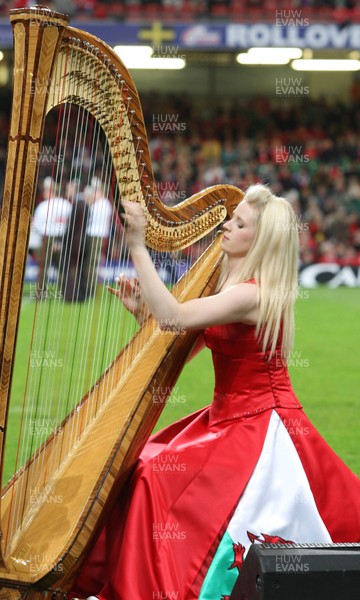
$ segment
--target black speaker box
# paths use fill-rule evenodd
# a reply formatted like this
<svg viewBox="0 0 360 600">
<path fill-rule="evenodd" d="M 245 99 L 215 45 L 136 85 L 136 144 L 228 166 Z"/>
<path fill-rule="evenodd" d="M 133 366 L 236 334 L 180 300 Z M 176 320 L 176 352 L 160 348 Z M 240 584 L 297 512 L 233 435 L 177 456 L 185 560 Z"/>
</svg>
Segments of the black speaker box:
<svg viewBox="0 0 360 600">
<path fill-rule="evenodd" d="M 250 548 L 232 592 L 229 600 L 360 600 L 360 544 L 352 544 L 325 544 L 321 545 L 309 544 L 252 544 Z"/>
</svg>

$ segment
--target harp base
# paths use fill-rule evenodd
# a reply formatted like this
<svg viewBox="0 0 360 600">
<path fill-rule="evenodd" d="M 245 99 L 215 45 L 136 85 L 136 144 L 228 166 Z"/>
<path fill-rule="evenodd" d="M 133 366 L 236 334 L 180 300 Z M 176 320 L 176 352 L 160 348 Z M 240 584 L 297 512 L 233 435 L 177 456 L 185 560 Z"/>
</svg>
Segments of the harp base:
<svg viewBox="0 0 360 600">
<path fill-rule="evenodd" d="M 12 590 L 4 588 L 0 589 L 0 600 L 20 600 L 21 598 L 21 593 L 17 590 Z"/>
<path fill-rule="evenodd" d="M 42 591 L 44 592 L 33 590 L 22 590 L 6 588 L 0 588 L 0 600 L 67 600 L 67 593 L 62 592 L 50 591 Z"/>
</svg>

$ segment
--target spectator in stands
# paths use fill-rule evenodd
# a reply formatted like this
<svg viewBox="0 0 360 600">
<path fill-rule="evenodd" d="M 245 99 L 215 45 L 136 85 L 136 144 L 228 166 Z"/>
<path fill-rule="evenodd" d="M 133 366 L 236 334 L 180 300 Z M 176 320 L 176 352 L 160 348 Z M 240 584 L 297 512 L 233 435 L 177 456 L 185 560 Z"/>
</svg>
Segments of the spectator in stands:
<svg viewBox="0 0 360 600">
<path fill-rule="evenodd" d="M 88 222 L 86 232 L 89 244 L 89 250 L 90 255 L 89 262 L 89 274 L 88 293 L 90 296 L 95 293 L 97 281 L 99 265 L 102 252 L 106 249 L 111 229 L 113 213 L 113 208 L 111 203 L 107 197 L 101 180 L 97 177 L 93 177 L 90 184 L 84 188 L 84 199 L 89 207 L 89 211 Z"/>
<path fill-rule="evenodd" d="M 47 277 L 55 277 L 55 272 L 49 272 L 50 267 L 58 269 L 63 245 L 64 236 L 70 216 L 71 210 L 71 203 L 59 195 L 59 191 L 58 184 L 50 177 L 46 177 L 43 182 L 43 199 L 35 209 L 31 227 L 29 249 L 35 256 L 39 262 L 40 268 L 38 282 L 38 286 L 42 291 Z"/>
<path fill-rule="evenodd" d="M 68 223 L 64 241 L 65 250 L 63 254 L 61 269 L 64 274 L 62 278 L 62 290 L 65 301 L 72 302 L 82 302 L 88 298 L 90 292 L 89 279 L 89 271 L 91 251 L 90 238 L 86 235 L 89 218 L 89 212 L 90 208 L 83 198 L 80 192 L 80 182 L 77 180 L 72 180 L 67 185 L 67 198 L 72 202 L 72 207 L 70 217 Z"/>
<path fill-rule="evenodd" d="M 57 183 L 50 177 L 46 177 L 43 182 L 43 201 L 35 208 L 32 224 L 35 231 L 42 236 L 58 238 L 64 235 L 69 217 L 71 208 L 71 203 L 59 195 Z"/>
</svg>

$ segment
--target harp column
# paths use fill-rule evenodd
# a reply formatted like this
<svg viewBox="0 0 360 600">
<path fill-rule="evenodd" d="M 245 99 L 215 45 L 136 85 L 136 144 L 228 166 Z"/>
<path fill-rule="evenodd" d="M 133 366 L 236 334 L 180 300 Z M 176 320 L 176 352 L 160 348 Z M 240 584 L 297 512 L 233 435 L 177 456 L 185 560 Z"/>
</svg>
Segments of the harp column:
<svg viewBox="0 0 360 600">
<path fill-rule="evenodd" d="M 0 433 L 0 450 L 3 457 L 12 370 L 14 358 L 18 319 L 21 303 L 23 282 L 27 256 L 28 240 L 38 172 L 38 158 L 42 140 L 48 94 L 51 86 L 51 77 L 57 52 L 68 23 L 67 17 L 44 8 L 37 7 L 32 9 L 22 9 L 10 11 L 10 19 L 13 27 L 14 47 L 13 97 L 7 161 L 0 225 Z"/>
</svg>

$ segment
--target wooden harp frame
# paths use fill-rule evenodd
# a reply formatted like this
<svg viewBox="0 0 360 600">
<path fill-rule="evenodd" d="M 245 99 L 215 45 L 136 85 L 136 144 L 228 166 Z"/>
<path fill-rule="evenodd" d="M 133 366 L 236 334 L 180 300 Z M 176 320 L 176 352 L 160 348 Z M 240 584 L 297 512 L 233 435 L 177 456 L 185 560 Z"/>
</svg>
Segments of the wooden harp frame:
<svg viewBox="0 0 360 600">
<path fill-rule="evenodd" d="M 110 47 L 87 33 L 71 28 L 65 16 L 41 7 L 11 10 L 10 15 L 14 36 L 14 71 L 12 111 L 0 228 L 0 447 L 3 458 L 4 452 L 10 390 L 31 220 L 39 166 L 28 157 L 40 151 L 46 114 L 57 103 L 71 102 L 84 108 L 94 116 L 107 136 L 120 193 L 144 206 L 148 221 L 146 238 L 148 247 L 169 251 L 184 248 L 216 228 L 228 216 L 243 197 L 243 192 L 234 186 L 218 184 L 195 195 L 173 208 L 166 207 L 159 199 L 151 165 L 144 122 L 136 88 L 124 65 Z M 0 598 L 24 598 L 32 600 L 65 598 L 84 555 L 102 526 L 107 512 L 125 483 L 165 404 L 152 402 L 152 389 L 166 388 L 169 394 L 198 336 L 198 332 L 178 333 L 160 331 L 149 318 L 130 342 L 60 426 L 65 434 L 74 418 L 101 393 L 110 378 L 116 382 L 109 392 L 105 407 L 84 432 L 78 431 L 76 448 L 64 446 L 61 451 L 64 458 L 57 480 L 52 482 L 53 492 L 64 499 L 56 512 L 50 502 L 29 510 L 25 527 L 6 538 L 4 528 L 13 495 L 23 494 L 22 501 L 25 507 L 30 502 L 19 483 L 33 471 L 35 459 L 31 459 L 15 474 L 2 491 L 0 508 L 2 534 L 0 560 Z M 221 258 L 219 235 L 190 270 L 189 277 L 180 279 L 172 292 L 181 301 L 208 295 L 215 290 Z M 56 62 L 66 61 L 67 48 L 76 49 L 94 68 L 93 81 L 86 72 L 70 71 L 70 77 L 77 82 L 78 93 L 69 96 L 65 85 L 63 94 L 58 88 L 64 83 L 53 81 Z M 39 449 L 45 466 L 56 441 L 56 431 Z M 31 557 L 35 554 L 49 557 L 35 573 L 31 568 Z M 119 380 L 121 366 L 125 360 L 132 365 Z M 121 115 L 122 139 L 114 121 Z M 126 417 L 121 422 L 118 416 L 126 407 Z M 125 139 L 127 150 L 121 148 Z"/>
</svg>

